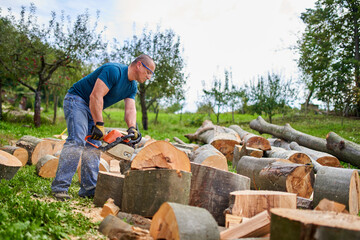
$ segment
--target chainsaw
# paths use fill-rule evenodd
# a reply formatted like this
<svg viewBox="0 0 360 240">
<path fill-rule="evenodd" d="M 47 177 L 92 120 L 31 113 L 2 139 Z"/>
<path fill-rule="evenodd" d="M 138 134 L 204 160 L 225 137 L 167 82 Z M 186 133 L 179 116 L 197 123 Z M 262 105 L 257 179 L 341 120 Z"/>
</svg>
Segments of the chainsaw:
<svg viewBox="0 0 360 240">
<path fill-rule="evenodd" d="M 135 140 L 131 139 L 135 135 L 133 134 L 124 135 L 119 131 L 114 129 L 109 132 L 103 139 L 102 144 L 101 146 L 97 146 L 94 144 L 88 141 L 88 138 L 91 138 L 91 135 L 86 136 L 85 139 L 86 142 L 103 152 L 108 154 L 115 158 L 122 160 L 130 160 L 132 155 L 134 151 L 135 145 L 140 142 L 141 138 L 141 133 L 139 133 L 139 137 Z"/>
</svg>

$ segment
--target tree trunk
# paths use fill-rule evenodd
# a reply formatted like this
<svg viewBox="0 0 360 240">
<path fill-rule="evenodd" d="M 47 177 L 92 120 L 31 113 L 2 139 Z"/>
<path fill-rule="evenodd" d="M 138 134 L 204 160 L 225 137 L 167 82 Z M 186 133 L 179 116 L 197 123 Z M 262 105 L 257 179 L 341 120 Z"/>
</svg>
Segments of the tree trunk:
<svg viewBox="0 0 360 240">
<path fill-rule="evenodd" d="M 3 81 L 1 77 L 0 80 L 0 121 L 4 120 L 3 119 L 2 115 L 3 117 L 2 101 L 3 103 L 2 96 L 2 81 Z"/>
<path fill-rule="evenodd" d="M 247 132 L 237 125 L 232 125 L 228 128 L 232 129 L 239 134 L 241 139 L 243 143 L 243 145 L 246 145 L 247 147 L 256 148 L 264 151 L 272 149 L 271 148 L 269 141 L 263 137 Z"/>
<path fill-rule="evenodd" d="M 9 180 L 12 179 L 18 170 L 22 165 L 22 163 L 16 157 L 11 154 L 4 151 L 0 150 L 0 180 L 3 179 Z"/>
<path fill-rule="evenodd" d="M 145 100 L 146 94 L 145 84 L 140 84 L 139 87 L 139 93 L 140 101 L 142 116 L 142 120 L 143 128 L 144 130 L 148 130 L 148 117 L 147 113 L 146 98 Z"/>
<path fill-rule="evenodd" d="M 27 163 L 29 158 L 28 151 L 26 149 L 19 147 L 13 146 L 9 146 L 8 145 L 1 147 L 0 150 L 2 150 L 11 154 L 20 160 L 22 164 L 22 166 L 25 166 Z"/>
<path fill-rule="evenodd" d="M 57 109 L 59 96 L 58 95 L 54 93 L 54 110 L 53 108 L 54 112 L 53 118 L 53 122 L 54 126 L 56 124 L 57 114 Z"/>
<path fill-rule="evenodd" d="M 34 121 L 35 127 L 40 127 L 41 125 L 41 91 L 35 91 L 35 97 L 34 114 Z"/>
<path fill-rule="evenodd" d="M 289 147 L 290 143 L 289 142 L 282 140 L 284 139 L 276 138 L 271 138 L 267 139 L 269 142 L 271 146 L 275 147 L 279 147 L 283 148 L 287 150 L 291 150 L 290 145 Z"/>
<path fill-rule="evenodd" d="M 220 239 L 220 234 L 216 222 L 209 212 L 202 208 L 195 207 L 169 202 L 164 202 L 154 216 L 150 229 L 150 235 L 155 239 L 173 239 L 196 240 L 201 240 L 205 239 L 212 240 L 216 240 Z"/>
<path fill-rule="evenodd" d="M 21 147 L 27 150 L 28 152 L 29 159 L 28 160 L 28 164 L 32 165 L 36 165 L 40 158 L 48 154 L 53 154 L 53 148 L 52 144 L 48 141 L 43 140 L 32 136 L 26 135 L 22 137 L 16 142 L 16 147 Z"/>
<path fill-rule="evenodd" d="M 189 200 L 191 180 L 191 173 L 189 172 L 172 169 L 157 169 L 153 170 L 130 170 L 125 176 L 122 201 L 122 211 L 129 213 L 138 214 L 145 217 L 152 217 L 162 204 L 167 201 L 184 204 L 188 204 Z"/>
<path fill-rule="evenodd" d="M 227 159 L 226 158 L 223 154 L 210 144 L 207 144 L 200 147 L 194 151 L 193 152 L 190 157 L 190 161 L 206 166 L 217 168 L 226 171 L 228 171 Z"/>
<path fill-rule="evenodd" d="M 298 151 L 292 150 L 287 150 L 282 148 L 276 147 L 272 147 L 272 149 L 268 151 L 266 151 L 266 155 L 270 158 L 279 158 L 288 160 L 294 163 L 302 164 L 306 164 L 311 162 L 311 160 L 309 156 L 308 156 L 304 153 Z"/>
<path fill-rule="evenodd" d="M 225 218 L 223 212 L 228 206 L 230 192 L 238 190 L 246 190 L 250 189 L 250 178 L 230 172 L 206 166 L 200 165 L 195 163 L 191 163 L 191 168 L 192 174 L 191 183 L 190 200 L 189 205 L 205 208 L 211 213 L 220 226 L 225 226 Z"/>
<path fill-rule="evenodd" d="M 42 157 L 41 157 L 37 163 L 36 166 L 36 171 L 38 176 L 45 178 L 54 178 L 56 175 L 56 173 L 58 166 L 59 159 L 58 158 L 51 155 L 46 155 Z"/>
<path fill-rule="evenodd" d="M 276 208 L 277 209 L 271 209 L 271 234 L 270 232 L 271 239 L 283 240 L 314 239 L 331 239 L 335 240 L 354 239 L 360 239 L 360 218 L 358 217 L 340 213 L 318 211 Z"/>
<path fill-rule="evenodd" d="M 111 197 L 114 201 L 115 205 L 116 205 L 121 208 L 124 180 L 125 176 L 120 174 L 121 173 L 112 173 L 103 171 L 99 171 L 97 181 L 94 198 L 93 202 L 96 207 L 102 207 L 105 202 Z"/>
</svg>

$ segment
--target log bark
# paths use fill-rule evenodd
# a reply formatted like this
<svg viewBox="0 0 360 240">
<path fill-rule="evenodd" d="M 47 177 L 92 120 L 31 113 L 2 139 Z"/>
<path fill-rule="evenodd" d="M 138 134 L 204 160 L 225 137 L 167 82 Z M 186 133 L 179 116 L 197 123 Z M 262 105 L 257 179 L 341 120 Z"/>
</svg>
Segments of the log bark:
<svg viewBox="0 0 360 240">
<path fill-rule="evenodd" d="M 36 172 L 38 176 L 45 178 L 53 178 L 56 176 L 56 172 L 58 167 L 58 163 L 59 161 L 58 157 L 51 155 L 48 154 L 39 159 L 39 160 L 36 165 Z"/>
<path fill-rule="evenodd" d="M 236 125 L 232 125 L 228 128 L 232 129 L 239 134 L 242 141 L 242 145 L 246 146 L 247 147 L 258 149 L 265 151 L 270 150 L 271 148 L 271 146 L 268 140 L 263 137 L 262 137 L 246 131 L 241 128 L 240 126 Z"/>
<path fill-rule="evenodd" d="M 251 218 L 265 210 L 269 210 L 272 208 L 287 208 L 296 209 L 297 203 L 297 199 L 296 194 L 284 192 L 276 191 L 252 190 L 245 190 L 241 191 L 230 192 L 232 198 L 234 198 L 234 202 L 231 211 L 233 215 L 235 215 L 247 218 Z"/>
<path fill-rule="evenodd" d="M 53 148 L 50 142 L 32 136 L 26 135 L 22 137 L 16 142 L 16 147 L 21 147 L 27 150 L 29 155 L 28 164 L 32 165 L 36 165 L 39 159 L 44 156 L 48 154 L 52 154 L 53 152 Z"/>
<path fill-rule="evenodd" d="M 314 187 L 314 206 L 318 205 L 321 200 L 325 198 L 346 205 L 346 208 L 349 212 L 351 214 L 357 215 L 359 211 L 360 199 L 360 186 L 359 175 L 357 170 L 351 169 L 346 169 L 330 167 L 321 167 L 318 171 L 316 175 L 316 179 Z"/>
<path fill-rule="evenodd" d="M 242 156 L 250 156 L 259 158 L 263 157 L 263 151 L 255 148 L 246 147 L 245 145 L 235 145 L 234 149 L 234 153 L 233 157 L 232 166 L 236 169 L 238 163 Z"/>
<path fill-rule="evenodd" d="M 360 149 L 359 145 L 349 141 L 343 139 L 339 137 L 334 133 L 329 133 L 326 139 L 316 137 L 303 133 L 292 128 L 288 123 L 283 126 L 279 126 L 272 124 L 267 123 L 264 119 L 259 116 L 256 120 L 252 120 L 250 123 L 251 128 L 258 131 L 262 134 L 262 133 L 266 133 L 271 134 L 276 137 L 281 138 L 289 142 L 295 141 L 300 145 L 317 151 L 324 152 L 328 153 L 335 156 L 340 160 L 351 164 L 355 166 L 360 167 Z"/>
<path fill-rule="evenodd" d="M 131 169 L 141 169 L 154 168 L 175 169 L 189 172 L 191 171 L 190 166 L 190 161 L 187 155 L 183 152 L 175 147 L 170 143 L 166 141 L 156 141 L 146 146 L 139 151 L 134 158 L 131 163 Z"/>
<path fill-rule="evenodd" d="M 21 161 L 11 154 L 7 152 L 0 150 L 0 180 L 3 179 L 9 180 L 12 179 L 22 165 Z"/>
<path fill-rule="evenodd" d="M 106 201 L 110 198 L 114 199 L 114 204 L 120 207 L 121 209 L 122 198 L 123 192 L 124 180 L 125 176 L 118 173 L 113 173 L 101 171 L 100 170 L 98 174 L 97 185 L 95 191 L 94 199 L 93 202 L 96 207 L 102 207 Z"/>
<path fill-rule="evenodd" d="M 268 190 L 281 191 L 295 193 L 302 197 L 309 198 L 313 192 L 314 178 L 314 174 L 313 167 L 309 165 L 298 164 L 283 162 L 283 159 L 269 158 L 257 158 L 246 156 L 239 161 L 237 168 L 237 173 L 249 177 L 251 184 L 251 189 L 258 190 Z"/>
<path fill-rule="evenodd" d="M 320 152 L 312 149 L 301 146 L 297 143 L 295 142 L 291 142 L 289 145 L 289 147 L 293 150 L 298 151 L 304 153 L 309 156 L 314 166 L 316 165 L 314 162 L 314 161 L 321 165 L 321 166 L 340 167 L 342 167 L 339 160 L 334 156 L 330 154 L 324 152 Z"/>
<path fill-rule="evenodd" d="M 274 147 L 279 147 L 283 148 L 287 150 L 292 150 L 289 145 L 290 145 L 290 143 L 279 138 L 268 138 L 268 140 L 271 146 Z"/>
<path fill-rule="evenodd" d="M 19 159 L 22 164 L 22 166 L 25 166 L 27 164 L 28 160 L 29 159 L 27 150 L 23 148 L 14 146 L 4 145 L 6 146 L 1 147 L 0 150 L 7 152 L 11 154 L 17 158 Z"/>
<path fill-rule="evenodd" d="M 220 233 L 221 240 L 230 239 L 248 238 L 253 237 L 261 237 L 269 233 L 270 231 L 270 217 L 269 213 L 266 210 L 262 212 L 253 217 L 246 221 L 235 226 Z"/>
<path fill-rule="evenodd" d="M 298 239 L 332 239 L 336 240 L 351 239 L 360 239 L 360 218 L 358 217 L 347 214 L 309 210 L 285 209 L 278 208 L 276 209 L 271 209 L 271 234 L 270 232 L 271 239 L 287 240 Z"/>
<path fill-rule="evenodd" d="M 205 208 L 211 213 L 220 226 L 225 226 L 225 217 L 223 213 L 228 206 L 230 193 L 237 190 L 245 190 L 250 189 L 250 179 L 241 175 L 206 166 L 200 165 L 195 163 L 191 163 L 192 173 L 190 197 L 189 205 Z"/>
<path fill-rule="evenodd" d="M 150 229 L 150 235 L 155 239 L 162 239 L 201 240 L 205 239 L 212 240 L 218 240 L 220 236 L 217 224 L 211 214 L 203 208 L 194 207 L 170 202 L 164 202 L 161 206 L 152 219 L 152 223 Z"/>
<path fill-rule="evenodd" d="M 307 198 L 297 197 L 297 208 L 302 209 L 313 209 L 313 201 L 311 199 Z"/>
<path fill-rule="evenodd" d="M 272 149 L 268 151 L 266 151 L 266 155 L 270 158 L 277 158 L 286 159 L 294 163 L 303 164 L 311 163 L 311 160 L 309 156 L 302 152 L 297 151 L 293 150 L 288 150 L 278 147 L 272 147 Z"/>
<path fill-rule="evenodd" d="M 222 153 L 226 157 L 228 161 L 232 161 L 233 157 L 233 152 L 235 144 L 240 144 L 240 136 L 232 129 L 215 125 L 209 120 L 205 120 L 200 128 L 193 134 L 189 134 L 185 135 L 190 141 L 196 141 L 212 145 Z"/>
<path fill-rule="evenodd" d="M 194 151 L 190 156 L 190 161 L 196 163 L 206 166 L 217 168 L 226 171 L 228 171 L 227 159 L 226 158 L 221 152 L 211 145 L 209 144 L 205 144 Z"/>
<path fill-rule="evenodd" d="M 131 170 L 126 174 L 124 182 L 122 202 L 121 208 L 124 212 L 136 214 L 146 217 L 152 217 L 162 204 L 168 201 L 184 204 L 188 204 L 189 200 L 191 180 L 191 173 L 189 172 L 171 169 L 156 169 L 154 170 Z"/>
<path fill-rule="evenodd" d="M 138 227 L 149 230 L 151 225 L 151 222 L 153 222 L 149 219 L 136 214 L 131 214 L 123 212 L 119 212 L 116 216 L 120 219 L 124 219 L 125 221 L 133 226 Z"/>
</svg>

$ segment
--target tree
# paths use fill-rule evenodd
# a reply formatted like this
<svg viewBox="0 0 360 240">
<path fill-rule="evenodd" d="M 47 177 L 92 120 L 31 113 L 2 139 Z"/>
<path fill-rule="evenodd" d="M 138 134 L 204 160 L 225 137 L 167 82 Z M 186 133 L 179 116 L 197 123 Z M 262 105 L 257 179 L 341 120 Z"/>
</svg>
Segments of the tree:
<svg viewBox="0 0 360 240">
<path fill-rule="evenodd" d="M 309 91 L 307 103 L 314 94 L 320 100 L 333 104 L 336 110 L 345 111 L 352 108 L 358 116 L 360 113 L 360 59 L 359 44 L 360 4 L 359 0 L 318 0 L 315 4 L 315 9 L 306 9 L 306 12 L 302 13 L 301 18 L 306 25 L 306 29 L 298 43 L 297 49 L 301 55 L 298 64 L 304 75 L 303 79 Z"/>
<path fill-rule="evenodd" d="M 280 75 L 272 73 L 272 74 L 268 73 L 267 77 L 259 76 L 257 83 L 253 82 L 248 86 L 245 87 L 250 90 L 248 93 L 249 101 L 253 103 L 252 107 L 252 111 L 260 115 L 263 113 L 269 117 L 269 122 L 272 123 L 272 117 L 276 112 L 277 110 L 281 110 L 293 100 L 295 99 L 294 92 L 295 91 L 291 86 L 291 81 L 286 82 L 282 81 Z"/>
<path fill-rule="evenodd" d="M 147 113 L 149 108 L 154 104 L 159 103 L 161 99 L 168 99 L 184 91 L 183 87 L 186 83 L 186 77 L 183 71 L 185 64 L 184 60 L 182 56 L 183 51 L 180 46 L 180 37 L 176 36 L 175 32 L 169 28 L 161 32 L 159 26 L 155 33 L 144 28 L 141 36 L 134 35 L 131 40 L 126 40 L 123 45 L 122 45 L 117 42 L 114 43 L 114 47 L 109 59 L 112 60 L 122 62 L 129 65 L 135 58 L 141 54 L 147 54 L 152 57 L 156 65 L 155 74 L 152 79 L 148 80 L 144 83 L 139 84 L 138 91 L 141 108 L 143 129 L 148 130 L 148 118 Z"/>
<path fill-rule="evenodd" d="M 97 56 L 97 53 L 105 48 L 106 44 L 103 43 L 101 38 L 102 32 L 96 34 L 96 29 L 99 13 L 97 13 L 97 19 L 93 28 L 89 25 L 90 17 L 88 11 L 77 16 L 73 24 L 69 16 L 65 22 L 65 16 L 63 11 L 58 21 L 56 13 L 52 11 L 52 17 L 47 25 L 39 25 L 36 16 L 36 8 L 34 4 L 30 4 L 28 14 L 26 18 L 26 8 L 22 7 L 20 20 L 17 20 L 10 10 L 7 16 L 0 15 L 1 20 L 11 24 L 10 27 L 15 29 L 12 34 L 7 36 L 1 35 L 1 43 L 6 42 L 6 46 L 0 45 L 0 52 L 6 52 L 0 56 L 0 63 L 13 78 L 18 83 L 26 87 L 35 94 L 34 123 L 37 128 L 41 125 L 41 91 L 47 83 L 51 83 L 52 75 L 60 68 L 78 68 L 82 61 L 85 61 Z"/>
</svg>

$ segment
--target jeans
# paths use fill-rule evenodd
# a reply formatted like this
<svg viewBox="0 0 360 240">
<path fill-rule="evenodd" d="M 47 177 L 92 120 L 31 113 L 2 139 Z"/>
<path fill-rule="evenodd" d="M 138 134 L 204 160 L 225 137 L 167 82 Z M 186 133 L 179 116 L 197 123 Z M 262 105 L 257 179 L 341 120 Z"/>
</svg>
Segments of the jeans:
<svg viewBox="0 0 360 240">
<path fill-rule="evenodd" d="M 88 135 L 91 135 L 91 130 L 94 124 L 88 104 L 79 96 L 68 93 L 65 97 L 63 105 L 66 123 L 67 123 L 68 136 L 61 152 L 55 179 L 53 181 L 51 186 L 52 192 L 67 192 L 73 177 L 76 172 L 80 157 L 81 157 L 81 180 L 79 194 L 81 196 L 94 196 L 99 169 L 100 157 L 100 151 L 86 142 L 84 138 Z M 88 140 L 98 146 L 102 144 L 98 141 L 89 138 Z"/>
</svg>

